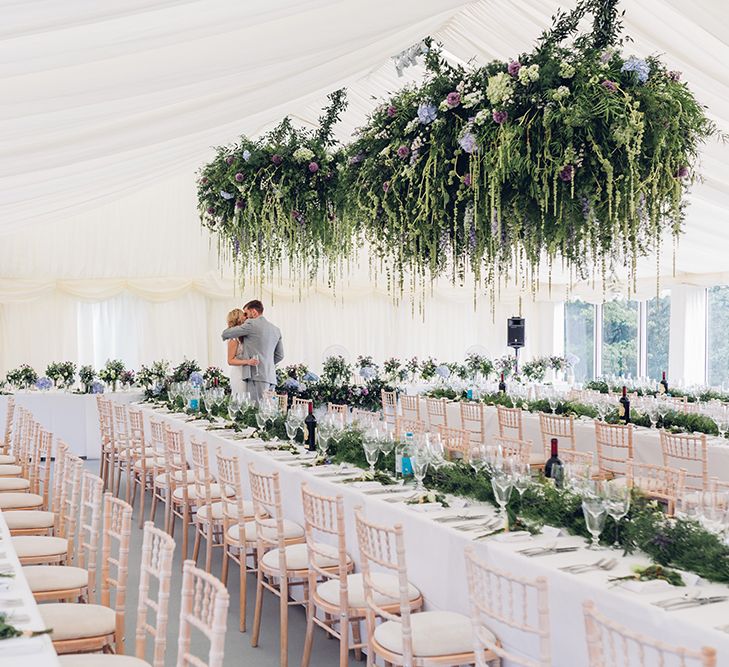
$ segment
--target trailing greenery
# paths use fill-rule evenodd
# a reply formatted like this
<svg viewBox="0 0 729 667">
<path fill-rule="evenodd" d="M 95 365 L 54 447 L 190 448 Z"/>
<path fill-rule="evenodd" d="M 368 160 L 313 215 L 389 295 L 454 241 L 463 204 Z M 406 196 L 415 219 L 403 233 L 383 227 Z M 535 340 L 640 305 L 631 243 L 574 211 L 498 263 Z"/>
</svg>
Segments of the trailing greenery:
<svg viewBox="0 0 729 667">
<path fill-rule="evenodd" d="M 706 388 L 695 391 L 686 391 L 671 387 L 669 391 L 668 395 L 672 397 L 681 398 L 685 397 L 688 402 L 705 402 L 716 400 L 723 402 L 729 402 L 729 394 Z M 604 379 L 600 378 L 586 383 L 584 388 L 602 393 L 619 393 L 622 389 L 622 385 L 616 384 L 610 384 Z M 647 387 L 639 387 L 630 390 L 641 396 L 649 396 L 660 397 L 664 395 L 660 390 Z"/>
</svg>

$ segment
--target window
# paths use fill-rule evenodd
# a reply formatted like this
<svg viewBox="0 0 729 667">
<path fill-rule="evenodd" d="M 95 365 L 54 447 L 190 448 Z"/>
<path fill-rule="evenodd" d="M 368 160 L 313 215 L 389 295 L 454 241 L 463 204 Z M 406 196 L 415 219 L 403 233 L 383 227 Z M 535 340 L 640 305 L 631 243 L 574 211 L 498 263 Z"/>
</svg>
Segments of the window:
<svg viewBox="0 0 729 667">
<path fill-rule="evenodd" d="M 638 352 L 638 327 L 639 303 L 635 301 L 623 301 L 616 300 L 607 302 L 603 306 L 602 345 L 602 375 L 630 376 L 637 377 Z"/>
<path fill-rule="evenodd" d="M 669 353 L 670 314 L 671 304 L 670 293 L 663 296 L 646 301 L 646 373 L 648 378 L 655 380 L 660 380 L 663 371 L 668 371 Z"/>
<path fill-rule="evenodd" d="M 594 348 L 595 326 L 595 306 L 578 300 L 565 303 L 564 312 L 564 346 L 565 354 L 576 358 L 573 368 L 576 382 L 582 382 L 594 378 Z"/>
<path fill-rule="evenodd" d="M 707 289 L 707 360 L 708 384 L 712 386 L 720 386 L 729 382 L 729 337 L 727 333 L 729 329 L 729 286 L 718 286 Z"/>
</svg>

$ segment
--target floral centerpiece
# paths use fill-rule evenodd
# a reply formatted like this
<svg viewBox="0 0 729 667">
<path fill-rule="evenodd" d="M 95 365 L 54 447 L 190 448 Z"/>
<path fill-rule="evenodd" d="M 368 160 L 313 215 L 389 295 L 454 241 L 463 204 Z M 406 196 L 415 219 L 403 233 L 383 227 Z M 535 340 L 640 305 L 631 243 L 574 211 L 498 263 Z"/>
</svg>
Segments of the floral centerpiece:
<svg viewBox="0 0 729 667">
<path fill-rule="evenodd" d="M 470 375 L 471 379 L 476 379 L 479 375 L 486 380 L 494 370 L 494 364 L 486 356 L 473 353 L 469 353 L 466 357 L 465 365 Z"/>
<path fill-rule="evenodd" d="M 548 366 L 550 367 L 550 358 L 544 357 L 540 357 L 525 363 L 521 366 L 521 372 L 526 379 L 535 382 L 543 382 Z"/>
<path fill-rule="evenodd" d="M 34 369 L 27 364 L 24 364 L 19 367 L 10 371 L 6 375 L 6 382 L 16 389 L 28 389 L 32 387 L 38 379 L 38 375 Z"/>
<path fill-rule="evenodd" d="M 53 387 L 55 383 L 48 377 L 44 376 L 37 379 L 34 386 L 39 390 L 42 391 L 47 391 Z"/>
<path fill-rule="evenodd" d="M 82 365 L 79 370 L 79 379 L 83 387 L 83 393 L 91 393 L 92 384 L 97 376 L 97 374 L 92 365 Z"/>
<path fill-rule="evenodd" d="M 323 382 L 335 385 L 341 385 L 349 382 L 352 375 L 352 368 L 341 355 L 336 355 L 327 358 L 323 365 L 321 378 Z"/>
<path fill-rule="evenodd" d="M 166 389 L 170 367 L 170 363 L 165 360 L 154 361 L 151 366 L 142 365 L 136 376 L 136 383 L 144 389 L 146 398 L 158 398 L 163 401 L 166 397 Z"/>
<path fill-rule="evenodd" d="M 185 359 L 179 364 L 173 368 L 169 380 L 172 382 L 185 382 L 189 381 L 192 374 L 201 372 L 201 368 L 197 361 Z"/>
<path fill-rule="evenodd" d="M 54 362 L 48 365 L 46 371 L 46 375 L 53 383 L 55 387 L 67 389 L 71 387 L 75 381 L 76 371 L 76 363 L 69 361 L 65 362 Z"/>
<path fill-rule="evenodd" d="M 118 359 L 113 360 L 108 360 L 103 368 L 98 372 L 98 378 L 108 386 L 111 386 L 112 391 L 116 391 L 118 382 L 120 381 L 125 369 L 124 362 Z"/>
<path fill-rule="evenodd" d="M 393 357 L 386 360 L 383 365 L 383 369 L 387 380 L 393 384 L 398 384 L 404 381 L 407 375 L 407 371 L 403 367 L 402 362 L 398 359 Z"/>
<path fill-rule="evenodd" d="M 123 371 L 120 376 L 120 382 L 123 388 L 130 389 L 135 383 L 135 371 L 127 369 Z"/>
<path fill-rule="evenodd" d="M 230 386 L 230 380 L 219 367 L 211 366 L 204 371 L 203 376 L 204 384 L 206 388 L 220 388 L 228 390 Z"/>
</svg>

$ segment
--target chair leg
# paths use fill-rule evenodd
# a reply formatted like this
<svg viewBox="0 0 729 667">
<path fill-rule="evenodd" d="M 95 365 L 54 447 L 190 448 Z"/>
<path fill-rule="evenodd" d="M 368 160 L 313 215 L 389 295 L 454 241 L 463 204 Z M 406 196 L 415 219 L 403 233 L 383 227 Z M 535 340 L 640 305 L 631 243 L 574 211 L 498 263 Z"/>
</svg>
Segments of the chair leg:
<svg viewBox="0 0 729 667">
<path fill-rule="evenodd" d="M 207 535 L 206 550 L 205 570 L 207 573 L 211 573 L 212 561 L 213 537 L 214 533 L 213 528 L 214 527 L 212 519 L 207 523 L 206 530 Z"/>
<path fill-rule="evenodd" d="M 239 555 L 240 564 L 239 573 L 239 626 L 240 632 L 246 632 L 247 624 L 247 582 L 246 559 L 246 552 L 244 546 Z"/>
<path fill-rule="evenodd" d="M 285 571 L 280 579 L 280 667 L 287 667 L 288 659 L 288 581 Z"/>
<path fill-rule="evenodd" d="M 259 567 L 257 575 L 257 580 L 256 599 L 254 615 L 253 630 L 251 637 L 251 647 L 257 647 L 259 638 L 260 630 L 262 607 L 264 589 L 263 586 L 263 574 Z"/>
<path fill-rule="evenodd" d="M 189 508 L 187 504 L 183 504 L 182 521 L 182 531 L 183 529 L 182 545 L 183 563 L 188 557 L 188 544 L 189 522 Z"/>
<path fill-rule="evenodd" d="M 312 647 L 313 643 L 314 625 L 314 617 L 316 613 L 316 609 L 310 596 L 307 606 L 307 621 L 305 639 L 303 654 L 301 663 L 301 667 L 309 667 Z M 340 667 L 342 667 L 341 659 L 340 661 Z"/>
<path fill-rule="evenodd" d="M 195 525 L 195 539 L 193 549 L 192 560 L 197 563 L 199 552 L 201 537 L 201 533 L 198 527 Z"/>
<path fill-rule="evenodd" d="M 224 540 L 223 547 L 222 566 L 221 577 L 222 584 L 227 587 L 227 583 L 229 563 L 229 557 L 228 546 Z"/>
<path fill-rule="evenodd" d="M 156 486 L 153 482 L 152 491 L 152 503 L 150 511 L 150 521 L 154 522 L 156 512 L 156 508 L 158 500 L 156 490 Z"/>
<path fill-rule="evenodd" d="M 146 498 L 146 477 L 143 476 L 141 479 L 140 489 L 139 487 L 140 495 L 139 524 L 139 527 L 142 528 L 144 521 Z M 134 497 L 131 499 L 134 500 Z M 136 491 L 135 494 L 136 497 Z"/>
<path fill-rule="evenodd" d="M 361 621 L 357 619 L 351 622 L 352 628 L 352 636 L 354 644 L 360 644 L 362 640 L 361 639 Z M 362 661 L 362 652 L 361 648 L 354 648 L 355 659 L 358 661 Z"/>
<path fill-rule="evenodd" d="M 349 660 L 349 629 L 350 624 L 348 615 L 344 612 L 340 612 L 340 620 L 339 624 L 340 636 L 340 667 L 347 667 Z"/>
</svg>

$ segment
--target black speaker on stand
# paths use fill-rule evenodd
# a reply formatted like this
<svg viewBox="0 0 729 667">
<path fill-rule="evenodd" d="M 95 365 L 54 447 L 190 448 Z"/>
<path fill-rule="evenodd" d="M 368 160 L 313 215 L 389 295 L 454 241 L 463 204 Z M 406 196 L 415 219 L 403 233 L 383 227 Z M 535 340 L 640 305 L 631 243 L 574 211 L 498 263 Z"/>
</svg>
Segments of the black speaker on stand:
<svg viewBox="0 0 729 667">
<path fill-rule="evenodd" d="M 515 374 L 518 374 L 519 370 L 519 349 L 525 346 L 525 318 L 521 317 L 510 317 L 507 322 L 507 345 L 515 350 L 515 358 L 516 362 L 515 369 Z"/>
</svg>

